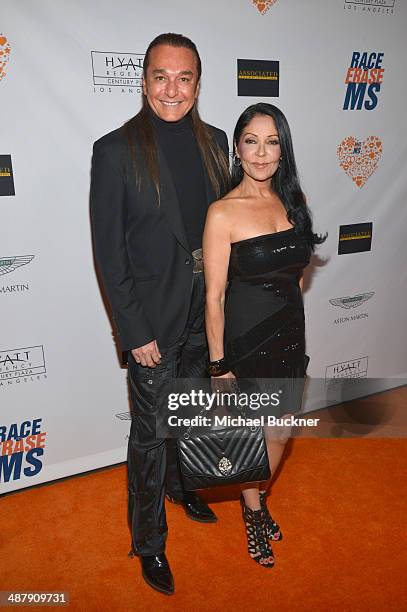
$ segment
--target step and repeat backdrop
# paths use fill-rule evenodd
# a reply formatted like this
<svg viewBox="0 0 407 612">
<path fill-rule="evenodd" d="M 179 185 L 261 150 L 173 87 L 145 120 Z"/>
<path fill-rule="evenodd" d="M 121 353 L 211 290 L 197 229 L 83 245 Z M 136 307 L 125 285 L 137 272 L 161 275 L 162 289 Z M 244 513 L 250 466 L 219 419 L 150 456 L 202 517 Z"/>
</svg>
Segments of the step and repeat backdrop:
<svg viewBox="0 0 407 612">
<path fill-rule="evenodd" d="M 230 138 L 241 110 L 258 101 L 268 101 L 282 108 L 290 123 L 301 178 L 318 233 L 328 232 L 328 239 L 318 250 L 305 276 L 305 301 L 310 380 L 366 377 L 392 386 L 407 373 L 406 310 L 407 262 L 407 125 L 405 118 L 407 83 L 405 78 L 407 10 L 406 0 L 209 0 L 201 1 L 83 0 L 3 0 L 0 22 L 0 490 L 1 493 L 124 461 L 130 422 L 126 378 L 96 278 L 91 243 L 88 200 L 92 144 L 100 136 L 120 126 L 140 109 L 143 57 L 149 42 L 159 33 L 172 31 L 192 37 L 200 52 L 204 69 L 199 104 L 203 119 L 224 129 Z M 305 409 L 318 404 L 310 392 Z"/>
</svg>

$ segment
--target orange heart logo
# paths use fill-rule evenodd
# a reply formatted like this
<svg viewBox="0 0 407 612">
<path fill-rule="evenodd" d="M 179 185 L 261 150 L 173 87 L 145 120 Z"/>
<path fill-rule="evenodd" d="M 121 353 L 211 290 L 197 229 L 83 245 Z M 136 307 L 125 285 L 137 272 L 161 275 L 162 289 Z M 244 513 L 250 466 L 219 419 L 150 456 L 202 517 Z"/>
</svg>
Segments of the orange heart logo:
<svg viewBox="0 0 407 612">
<path fill-rule="evenodd" d="M 276 0 L 252 0 L 253 3 L 262 15 L 264 15 L 269 9 L 273 5 L 278 1 Z"/>
<path fill-rule="evenodd" d="M 0 80 L 6 76 L 5 67 L 10 58 L 11 47 L 7 39 L 4 35 L 0 34 Z"/>
<path fill-rule="evenodd" d="M 372 174 L 376 171 L 382 152 L 382 142 L 377 136 L 369 136 L 363 142 L 353 136 L 344 139 L 339 145 L 337 150 L 337 154 L 340 166 L 360 189 L 363 186 Z"/>
</svg>

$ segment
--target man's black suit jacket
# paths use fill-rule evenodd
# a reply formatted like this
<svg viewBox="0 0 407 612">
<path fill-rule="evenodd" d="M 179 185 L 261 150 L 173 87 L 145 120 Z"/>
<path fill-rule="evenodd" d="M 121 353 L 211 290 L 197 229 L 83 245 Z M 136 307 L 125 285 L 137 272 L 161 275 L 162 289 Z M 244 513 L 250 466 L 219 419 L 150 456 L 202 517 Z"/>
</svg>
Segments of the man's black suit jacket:
<svg viewBox="0 0 407 612">
<path fill-rule="evenodd" d="M 193 260 L 187 241 L 176 190 L 167 164 L 159 147 L 157 151 L 160 175 L 161 192 L 159 206 L 155 188 L 142 163 L 139 168 L 142 174 L 140 190 L 136 184 L 133 160 L 131 156 L 125 131 L 121 127 L 94 142 L 92 164 L 90 204 L 95 257 L 110 304 L 122 351 L 134 349 L 156 339 L 160 349 L 168 346 L 177 340 L 183 332 L 188 314 L 192 286 Z M 212 126 L 208 126 L 223 151 L 228 155 L 228 145 L 226 133 Z M 216 198 L 203 164 L 208 205 Z"/>
</svg>

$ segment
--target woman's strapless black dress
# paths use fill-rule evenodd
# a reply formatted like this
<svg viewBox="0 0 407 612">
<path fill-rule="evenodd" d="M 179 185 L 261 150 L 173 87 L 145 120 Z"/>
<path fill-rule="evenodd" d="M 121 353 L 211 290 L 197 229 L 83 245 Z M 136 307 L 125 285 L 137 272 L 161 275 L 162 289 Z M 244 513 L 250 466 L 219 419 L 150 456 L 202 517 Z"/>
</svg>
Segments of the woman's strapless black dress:
<svg viewBox="0 0 407 612">
<path fill-rule="evenodd" d="M 229 283 L 226 296 L 225 311 L 225 354 L 237 379 L 268 379 L 271 391 L 273 387 L 271 379 L 290 379 L 303 382 L 306 368 L 304 314 L 303 303 L 299 282 L 303 269 L 309 262 L 311 253 L 309 245 L 301 235 L 292 228 L 287 230 L 246 239 L 231 244 L 231 249 L 228 276 Z M 297 392 L 281 404 L 281 409 L 273 413 L 279 415 L 300 410 L 301 393 Z M 294 397 L 296 405 L 292 405 Z"/>
</svg>

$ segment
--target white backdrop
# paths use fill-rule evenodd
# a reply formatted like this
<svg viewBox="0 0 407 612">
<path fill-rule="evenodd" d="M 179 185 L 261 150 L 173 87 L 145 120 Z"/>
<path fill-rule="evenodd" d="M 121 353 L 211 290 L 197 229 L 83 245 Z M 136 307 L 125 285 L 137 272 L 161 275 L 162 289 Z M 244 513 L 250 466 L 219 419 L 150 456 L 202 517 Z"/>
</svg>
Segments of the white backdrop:
<svg viewBox="0 0 407 612">
<path fill-rule="evenodd" d="M 317 231 L 330 233 L 307 274 L 305 299 L 310 376 L 324 378 L 327 372 L 354 368 L 361 375 L 391 379 L 407 376 L 406 310 L 407 250 L 406 162 L 407 132 L 405 104 L 407 93 L 405 74 L 407 1 L 283 0 L 255 4 L 250 0 L 219 0 L 191 1 L 91 0 L 3 0 L 0 25 L 0 61 L 9 58 L 0 81 L 1 126 L 0 155 L 11 155 L 16 195 L 0 196 L 0 492 L 6 492 L 124 460 L 129 427 L 126 370 L 120 369 L 110 324 L 101 299 L 92 258 L 88 205 L 91 143 L 135 114 L 141 105 L 138 86 L 109 87 L 98 73 L 108 57 L 137 60 L 157 33 L 173 31 L 187 35 L 197 44 L 204 65 L 200 104 L 201 117 L 231 134 L 238 116 L 245 107 L 260 100 L 272 102 L 285 112 L 292 130 L 297 161 Z M 343 110 L 346 89 L 345 78 L 354 51 L 382 53 L 383 80 L 374 110 Z M 275 98 L 241 97 L 237 95 L 237 59 L 275 60 L 280 62 L 280 96 Z M 338 256 L 339 225 L 373 222 L 372 250 Z M 354 162 L 372 174 L 360 188 L 340 165 L 337 152 L 339 143 L 353 135 L 362 144 Z M 43 433 L 41 446 L 36 452 L 3 442 L 17 433 Z M 372 135 L 381 141 L 382 155 L 362 160 L 364 141 Z M 333 306 L 330 298 L 354 298 Z M 373 292 L 367 301 L 355 297 Z"/>
</svg>

